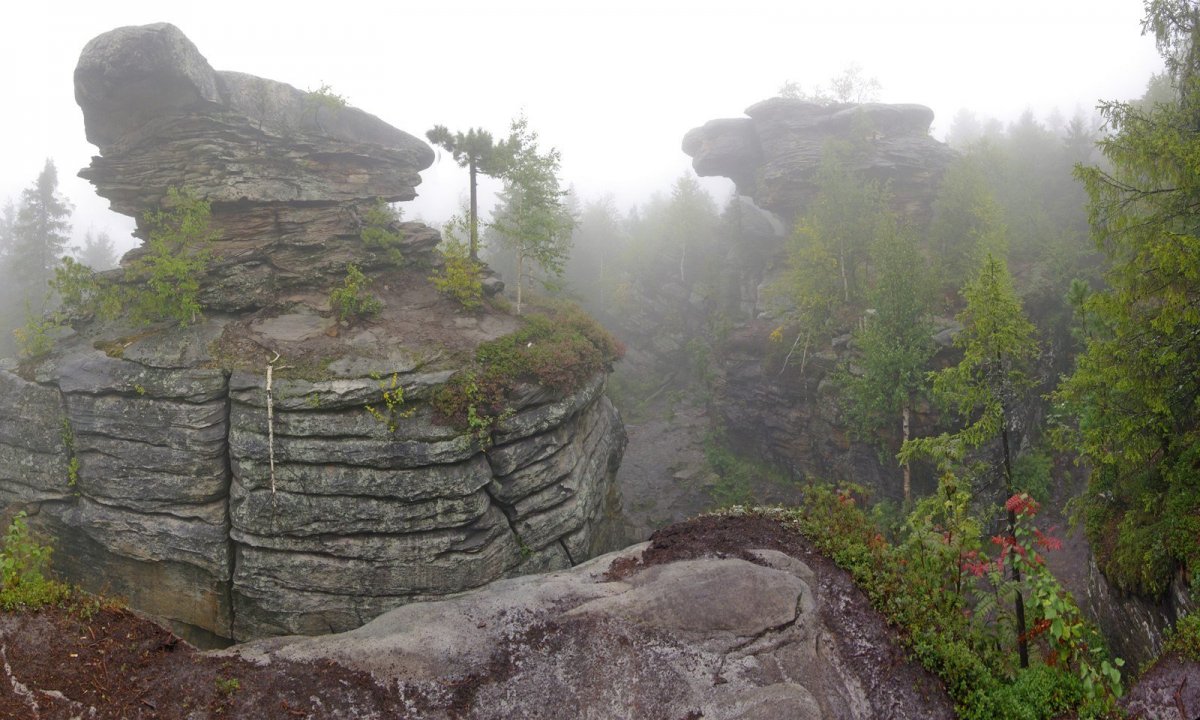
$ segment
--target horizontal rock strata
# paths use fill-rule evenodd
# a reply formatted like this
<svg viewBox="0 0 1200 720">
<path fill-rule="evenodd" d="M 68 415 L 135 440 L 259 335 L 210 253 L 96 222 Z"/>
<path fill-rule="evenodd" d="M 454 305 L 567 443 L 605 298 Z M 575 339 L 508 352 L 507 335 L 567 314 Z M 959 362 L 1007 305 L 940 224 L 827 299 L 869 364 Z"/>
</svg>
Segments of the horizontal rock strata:
<svg viewBox="0 0 1200 720">
<path fill-rule="evenodd" d="M 373 377 L 274 381 L 271 391 L 274 423 L 268 423 L 265 376 L 192 367 L 156 367 L 92 351 L 69 355 L 40 368 L 40 383 L 0 370 L 0 396 L 6 399 L 0 430 L 0 457 L 11 458 L 0 471 L 0 503 L 32 511 L 35 523 L 55 536 L 57 566 L 89 587 L 122 595 L 138 607 L 215 638 L 243 639 L 268 635 L 346 631 L 399 604 L 472 588 L 513 572 L 566 567 L 594 555 L 603 541 L 603 526 L 614 489 L 612 480 L 624 446 L 624 431 L 598 377 L 569 397 L 518 408 L 491 440 L 432 422 L 429 406 L 414 401 L 411 415 L 399 418 L 394 431 L 364 408 L 380 401 L 382 382 Z M 408 397 L 419 398 L 447 374 L 412 371 L 394 375 Z"/>
</svg>

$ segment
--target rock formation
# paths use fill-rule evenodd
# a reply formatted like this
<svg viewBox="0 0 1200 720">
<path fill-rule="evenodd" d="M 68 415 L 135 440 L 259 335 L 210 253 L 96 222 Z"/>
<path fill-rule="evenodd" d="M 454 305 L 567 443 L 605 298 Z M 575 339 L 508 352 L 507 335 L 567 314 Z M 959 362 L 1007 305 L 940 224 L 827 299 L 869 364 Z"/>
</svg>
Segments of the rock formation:
<svg viewBox="0 0 1200 720">
<path fill-rule="evenodd" d="M 843 155 L 860 175 L 887 183 L 897 212 L 915 222 L 927 221 L 940 178 L 955 153 L 927 133 L 934 115 L 928 107 L 912 104 L 818 104 L 795 99 L 773 98 L 752 105 L 741 118 L 714 119 L 686 133 L 681 146 L 700 176 L 727 176 L 737 185 L 739 238 L 730 244 L 721 263 L 733 295 L 721 308 L 672 306 L 673 311 L 699 327 L 717 310 L 733 324 L 715 358 L 709 411 L 728 439 L 751 456 L 762 458 L 796 476 L 851 477 L 876 491 L 876 497 L 900 497 L 899 481 L 893 483 L 876 447 L 852 440 L 830 379 L 832 371 L 851 355 L 849 335 L 808 355 L 803 374 L 797 358 L 784 362 L 792 338 L 781 344 L 767 341 L 773 330 L 781 324 L 778 302 L 768 291 L 786 269 L 786 239 L 797 217 L 807 209 L 817 194 L 816 178 L 833 142 L 854 148 Z M 650 350 L 651 359 L 667 365 L 680 365 L 679 352 L 689 338 L 669 338 L 677 347 Z M 640 326 L 626 327 L 638 317 L 617 318 L 619 332 L 633 338 L 630 356 L 643 354 L 635 339 L 648 333 Z M 949 347 L 955 326 L 948 320 L 938 328 L 940 346 Z M 644 298 L 638 307 L 656 308 L 671 302 L 672 296 L 664 292 L 662 298 Z M 931 419 L 919 412 L 915 420 L 918 432 Z"/>
<path fill-rule="evenodd" d="M 927 217 L 936 186 L 954 152 L 928 135 L 934 112 L 927 107 L 914 104 L 818 104 L 801 100 L 776 97 L 757 103 L 744 112 L 749 117 L 713 120 L 685 134 L 682 151 L 692 157 L 694 170 L 701 176 L 726 176 L 735 182 L 738 193 L 752 198 L 757 205 L 791 222 L 815 197 L 814 179 L 830 140 L 858 139 L 853 168 L 868 177 L 889 183 L 897 209 L 912 218 Z"/>
<path fill-rule="evenodd" d="M 474 588 L 504 575 L 569 566 L 611 547 L 604 522 L 619 502 L 612 478 L 624 447 L 624 427 L 605 395 L 603 372 L 566 395 L 530 385 L 509 399 L 508 412 L 491 428 L 469 430 L 440 422 L 429 402 L 434 392 L 470 360 L 478 344 L 517 330 L 519 319 L 488 309 L 469 314 L 434 291 L 428 278 L 439 233 L 420 224 L 393 222 L 387 228 L 401 237 L 402 263 L 363 247 L 364 210 L 382 201 L 409 199 L 434 154 L 425 143 L 355 108 L 260 77 L 214 71 L 178 28 L 161 24 L 117 29 L 87 44 L 76 71 L 76 93 L 90 138 L 102 152 L 83 173 L 118 211 L 139 217 L 165 200 L 167 187 L 182 187 L 211 202 L 215 261 L 201 282 L 205 317 L 187 327 L 81 319 L 50 356 L 0 369 L 0 500 L 9 512 L 22 509 L 56 540 L 55 564 L 70 579 L 127 598 L 134 607 L 162 616 L 193 638 L 215 643 L 270 635 L 348 630 L 401 603 Z M 384 307 L 377 317 L 355 325 L 336 322 L 328 293 L 343 280 L 349 260 L 360 264 Z"/>
<path fill-rule="evenodd" d="M 414 199 L 420 172 L 434 162 L 433 150 L 424 142 L 326 92 L 304 92 L 286 84 L 241 73 L 214 71 L 188 38 L 170 24 L 119 28 L 97 37 L 85 46 L 75 72 L 75 96 L 83 111 L 87 137 L 101 152 L 80 175 L 92 182 L 115 211 L 135 217 L 144 236 L 143 212 L 164 202 L 169 187 L 185 188 L 213 204 L 213 221 L 221 236 L 217 250 L 222 259 L 206 297 L 209 308 L 232 311 L 260 308 L 277 295 L 303 285 L 320 284 L 322 274 L 346 264 L 348 253 L 329 244 L 344 239 L 357 240 L 364 210 L 381 199 L 390 202 Z M 437 233 L 427 233 L 412 243 L 433 247 Z M 408 227 L 408 234 L 421 236 L 419 228 Z"/>
<path fill-rule="evenodd" d="M 799 718 L 952 718 L 954 709 L 940 683 L 906 655 L 862 592 L 826 559 L 807 555 L 785 541 L 784 550 L 747 548 L 726 554 L 707 547 L 696 527 L 739 532 L 755 520 L 702 518 L 689 524 L 666 545 L 643 543 L 563 572 L 501 581 L 453 599 L 401 607 L 356 630 L 322 638 L 278 638 L 239 646 L 226 653 L 262 663 L 329 661 L 371 674 L 382 687 L 397 689 L 416 717 L 529 718 Z M 652 557 L 662 546 L 682 554 L 666 561 Z"/>
</svg>

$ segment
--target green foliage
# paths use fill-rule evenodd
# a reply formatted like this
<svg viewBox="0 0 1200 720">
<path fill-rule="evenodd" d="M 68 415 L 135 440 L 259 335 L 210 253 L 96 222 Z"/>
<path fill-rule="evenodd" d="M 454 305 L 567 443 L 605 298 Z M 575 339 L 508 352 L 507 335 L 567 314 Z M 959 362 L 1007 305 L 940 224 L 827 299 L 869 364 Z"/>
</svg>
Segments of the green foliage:
<svg viewBox="0 0 1200 720">
<path fill-rule="evenodd" d="M 240 689 L 240 683 L 239 679 L 235 677 L 225 678 L 218 677 L 215 681 L 216 687 L 218 691 L 228 696 L 231 696 Z"/>
<path fill-rule="evenodd" d="M 1037 552 L 1054 542 L 1031 525 L 1032 512 L 1022 512 L 1017 545 L 1007 545 L 995 559 L 986 557 L 979 539 L 980 523 L 968 512 L 970 493 L 950 475 L 945 475 L 936 494 L 920 501 L 906 522 L 902 544 L 890 545 L 864 512 L 862 490 L 850 484 L 837 489 L 821 485 L 808 487 L 802 506 L 782 512 L 817 547 L 849 572 L 879 610 L 900 630 L 914 656 L 941 679 L 956 704 L 960 717 L 982 720 L 1052 718 L 1074 710 L 1082 717 L 1107 717 L 1113 708 L 1113 697 L 1120 692 L 1118 661 L 1108 661 L 1097 633 L 1081 621 L 1078 608 L 1049 573 Z M 1019 556 L 1025 567 L 1033 621 L 1042 659 L 1026 669 L 1013 669 L 1011 652 L 1001 652 L 992 624 L 1001 620 L 996 603 L 984 601 L 1003 580 L 994 574 L 1009 553 Z M 1035 507 L 1025 497 L 1023 509 Z"/>
<path fill-rule="evenodd" d="M 33 609 L 62 602 L 70 596 L 70 587 L 47 577 L 52 551 L 51 547 L 38 544 L 31 535 L 25 519 L 27 514 L 22 510 L 16 514 L 4 535 L 3 547 L 0 551 L 0 608 L 9 611 L 25 608 Z"/>
<path fill-rule="evenodd" d="M 621 357 L 625 350 L 606 330 L 576 307 L 565 305 L 525 317 L 523 326 L 514 333 L 478 346 L 472 366 L 456 374 L 434 395 L 433 404 L 442 422 L 486 432 L 507 412 L 507 399 L 521 383 L 530 382 L 548 388 L 562 397 L 576 390 Z"/>
<path fill-rule="evenodd" d="M 1174 626 L 1167 631 L 1163 647 L 1163 654 L 1174 652 L 1179 654 L 1186 660 L 1193 662 L 1200 662 L 1200 613 L 1190 613 L 1178 619 Z"/>
<path fill-rule="evenodd" d="M 789 243 L 786 274 L 771 292 L 786 305 L 783 316 L 794 337 L 781 370 L 786 368 L 796 351 L 800 351 L 799 366 L 802 373 L 812 350 L 825 347 L 836 332 L 851 326 L 864 299 L 867 286 L 868 251 L 878 236 L 895 231 L 895 220 L 889 208 L 889 193 L 877 182 L 864 179 L 849 169 L 857 149 L 853 144 L 843 143 L 828 146 L 815 180 L 819 190 L 808 212 L 798 220 Z"/>
<path fill-rule="evenodd" d="M 404 261 L 400 248 L 405 237 L 394 228 L 401 218 L 399 212 L 383 200 L 378 201 L 363 213 L 363 226 L 359 236 L 367 248 L 381 252 L 392 265 L 401 266 Z"/>
<path fill-rule="evenodd" d="M 1040 450 L 1023 454 L 1015 458 L 1013 462 L 1013 488 L 1016 493 L 1026 493 L 1040 502 L 1046 502 L 1050 497 L 1052 480 L 1053 458 L 1047 453 Z"/>
<path fill-rule="evenodd" d="M 70 239 L 72 205 L 58 191 L 57 171 L 52 160 L 47 159 L 34 184 L 21 193 L 20 201 L 5 222 L 5 239 L 8 246 L 4 263 L 7 276 L 4 283 L 12 285 L 7 302 L 17 309 L 29 305 L 37 315 L 45 309 L 46 298 L 45 289 L 56 264 L 63 253 Z"/>
<path fill-rule="evenodd" d="M 367 291 L 369 281 L 354 263 L 348 263 L 346 276 L 341 287 L 335 288 L 330 294 L 330 304 L 339 322 L 351 322 L 364 319 L 380 312 L 382 308 L 381 301 Z"/>
<path fill-rule="evenodd" d="M 930 245 L 940 286 L 946 292 L 951 292 L 962 286 L 979 266 L 987 253 L 1003 258 L 1007 252 L 1006 229 L 1002 220 L 1002 212 L 988 185 L 984 164 L 990 159 L 976 155 L 967 155 L 951 165 L 944 175 L 933 205 L 933 219 L 930 226 Z"/>
<path fill-rule="evenodd" d="M 894 451 L 908 438 L 908 418 L 914 404 L 928 389 L 926 367 L 934 352 L 930 314 L 932 306 L 932 287 L 925 261 L 910 234 L 892 225 L 885 225 L 875 243 L 874 257 L 878 276 L 869 296 L 872 309 L 854 335 L 861 353 L 851 361 L 855 367 L 844 367 L 837 377 L 844 392 L 842 399 L 847 418 L 860 435 Z M 909 475 L 906 467 L 904 483 L 905 500 L 910 498 Z"/>
<path fill-rule="evenodd" d="M 68 458 L 68 486 L 73 487 L 76 485 L 79 478 L 79 462 L 75 447 L 75 438 L 73 430 L 69 420 L 64 418 L 62 422 L 61 435 L 65 453 Z"/>
<path fill-rule="evenodd" d="M 306 97 L 307 102 L 314 112 L 320 109 L 335 110 L 347 107 L 348 101 L 346 97 L 333 91 L 332 87 L 328 84 L 322 82 L 317 89 L 308 91 Z"/>
<path fill-rule="evenodd" d="M 1089 195 L 1093 239 L 1111 263 L 1104 276 L 1105 286 L 1082 300 L 1086 348 L 1056 395 L 1063 412 L 1076 420 L 1063 439 L 1091 469 L 1084 507 L 1087 534 L 1103 572 L 1122 589 L 1158 596 L 1166 590 L 1177 567 L 1200 565 L 1200 402 L 1200 236 L 1195 209 L 1200 202 L 1200 159 L 1195 131 L 1200 110 L 1200 58 L 1196 54 L 1198 25 L 1195 4 L 1174 0 L 1148 2 L 1145 28 L 1154 32 L 1166 60 L 1175 95 L 1171 102 L 1158 104 L 1102 103 L 1101 112 L 1112 132 L 1098 143 L 1108 166 L 1076 169 Z"/>
<path fill-rule="evenodd" d="M 142 225 L 147 234 L 144 252 L 129 263 L 124 281 L 129 287 L 123 297 L 127 311 L 135 322 L 149 323 L 164 320 L 176 320 L 181 326 L 196 322 L 202 309 L 199 302 L 200 279 L 212 258 L 211 244 L 217 234 L 210 228 L 211 204 L 188 191 L 172 187 L 168 189 L 166 200 L 160 209 L 148 212 L 143 216 Z"/>
<path fill-rule="evenodd" d="M 16 340 L 21 358 L 34 359 L 39 358 L 47 354 L 53 349 L 55 332 L 62 327 L 62 322 L 57 313 L 48 317 L 35 316 L 27 305 L 25 324 L 13 330 L 13 335 Z"/>
<path fill-rule="evenodd" d="M 1014 422 L 1013 411 L 1021 394 L 1033 384 L 1029 374 L 1031 363 L 1038 355 L 1033 326 L 1025 316 L 1005 264 L 989 254 L 976 278 L 963 289 L 968 305 L 957 318 L 964 328 L 955 339 L 955 345 L 963 351 L 960 363 L 933 374 L 933 393 L 944 405 L 971 420 L 968 425 L 954 433 L 944 433 L 935 437 L 913 439 L 905 444 L 899 456 L 905 461 L 917 457 L 927 457 L 942 465 L 955 465 L 965 458 L 967 451 L 978 447 L 1009 430 Z M 1011 477 L 1006 477 L 1006 485 L 1011 485 Z"/>
<path fill-rule="evenodd" d="M 199 300 L 200 280 L 212 259 L 211 243 L 217 237 L 210 227 L 211 210 L 209 203 L 189 192 L 171 187 L 161 208 L 144 214 L 141 225 L 147 236 L 143 251 L 130 262 L 119 281 L 102 280 L 87 266 L 66 257 L 56 269 L 50 285 L 62 301 L 62 313 L 71 318 L 82 318 L 94 315 L 103 319 L 112 319 L 124 315 L 136 323 L 147 324 L 164 320 L 175 320 L 181 325 L 195 323 L 202 309 Z"/>
<path fill-rule="evenodd" d="M 443 242 L 437 247 L 443 258 L 442 268 L 431 276 L 430 280 L 438 291 L 449 296 L 458 302 L 464 309 L 474 309 L 482 306 L 482 264 L 471 257 L 468 245 L 460 239 L 458 232 L 463 228 L 463 220 L 455 215 L 446 225 L 443 231 Z"/>
<path fill-rule="evenodd" d="M 574 219 L 562 200 L 567 193 L 561 189 L 559 180 L 560 154 L 555 148 L 545 152 L 539 151 L 537 134 L 529 129 L 524 117 L 513 121 L 512 136 L 517 139 L 517 149 L 504 175 L 504 188 L 500 195 L 501 200 L 492 223 L 500 241 L 515 254 L 517 260 L 516 283 L 516 314 L 521 314 L 523 288 L 526 282 L 527 262 L 552 275 L 560 275 L 571 248 L 571 232 L 574 226 Z"/>
<path fill-rule="evenodd" d="M 469 194 L 470 200 L 468 216 L 469 244 L 469 259 L 478 262 L 479 228 L 477 198 L 477 177 L 479 173 L 493 177 L 503 177 L 510 168 L 524 138 L 517 135 L 515 129 L 507 140 L 495 141 L 490 133 L 479 128 L 472 128 L 465 132 L 452 133 L 444 126 L 438 125 L 426 132 L 427 139 L 432 143 L 450 152 L 457 163 L 469 171 Z"/>
<path fill-rule="evenodd" d="M 400 419 L 410 417 L 415 412 L 415 408 L 403 409 L 405 399 L 403 386 L 399 382 L 399 373 L 393 373 L 389 382 L 377 377 L 379 383 L 381 404 L 367 404 L 363 407 L 371 417 L 387 427 L 389 433 L 393 434 L 397 432 Z"/>
</svg>

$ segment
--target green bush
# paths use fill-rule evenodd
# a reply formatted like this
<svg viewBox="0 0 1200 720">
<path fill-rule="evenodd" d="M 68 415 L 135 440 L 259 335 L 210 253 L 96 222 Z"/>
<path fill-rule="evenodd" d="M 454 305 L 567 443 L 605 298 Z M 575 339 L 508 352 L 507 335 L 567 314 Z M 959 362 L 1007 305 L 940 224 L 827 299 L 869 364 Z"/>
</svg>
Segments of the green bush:
<svg viewBox="0 0 1200 720">
<path fill-rule="evenodd" d="M 26 513 L 22 511 L 16 515 L 5 533 L 3 547 L 0 551 L 0 608 L 10 611 L 23 608 L 35 608 L 61 603 L 71 595 L 69 586 L 47 577 L 52 551 L 51 547 L 38 544 L 31 536 L 25 519 Z"/>
<path fill-rule="evenodd" d="M 460 239 L 457 233 L 464 221 L 455 216 L 446 226 L 443 233 L 445 238 L 438 248 L 443 257 L 443 267 L 429 278 L 438 291 L 456 300 L 466 309 L 473 309 L 482 305 L 482 264 L 471 258 L 467 243 Z"/>
<path fill-rule="evenodd" d="M 355 264 L 349 263 L 347 267 L 347 273 L 342 286 L 334 289 L 330 296 L 330 304 L 339 322 L 348 322 L 366 318 L 377 314 L 382 308 L 382 302 L 366 290 L 369 283 L 367 279 Z"/>
<path fill-rule="evenodd" d="M 897 547 L 886 541 L 864 510 L 862 490 L 851 485 L 836 489 L 818 484 L 808 488 L 802 506 L 786 511 L 783 516 L 836 563 L 847 570 L 877 608 L 898 629 L 916 659 L 940 677 L 963 718 L 978 720 L 1022 720 L 1058 717 L 1073 710 L 1080 717 L 1106 717 L 1113 709 L 1113 696 L 1120 693 L 1119 660 L 1108 661 L 1098 636 L 1080 618 L 1078 609 L 1045 568 L 1036 550 L 1056 544 L 1030 524 L 1037 506 L 1025 497 L 1017 528 L 1032 630 L 1030 645 L 1040 651 L 1026 670 L 1015 667 L 1010 633 L 996 631 L 995 624 L 1003 620 L 995 595 L 1009 582 L 999 576 L 996 561 L 983 556 L 978 522 L 966 514 L 970 494 L 946 477 L 935 495 L 920 501 L 906 522 L 904 542 Z M 1185 625 L 1180 635 L 1200 649 L 1200 623 Z M 973 597 L 980 599 L 974 607 L 967 601 Z M 976 581 L 979 571 L 987 576 Z"/>
<path fill-rule="evenodd" d="M 366 210 L 363 217 L 363 227 L 359 236 L 367 248 L 381 252 L 392 265 L 399 266 L 403 264 L 404 259 L 400 249 L 403 242 L 403 235 L 393 229 L 401 219 L 401 214 L 390 205 L 379 199 L 375 204 Z"/>
<path fill-rule="evenodd" d="M 1200 613 L 1192 613 L 1178 619 L 1174 626 L 1167 631 L 1166 637 L 1163 647 L 1163 653 L 1174 652 L 1179 654 L 1184 658 L 1193 662 L 1200 662 Z"/>
<path fill-rule="evenodd" d="M 186 190 L 170 187 L 161 209 L 144 213 L 142 224 L 148 235 L 141 254 L 131 261 L 119 281 L 102 280 L 89 268 L 69 258 L 63 258 L 50 285 L 61 299 L 63 313 L 69 317 L 80 318 L 94 315 L 104 319 L 113 319 L 124 315 L 140 325 L 165 320 L 174 320 L 183 325 L 194 323 L 200 315 L 202 308 L 199 301 L 200 282 L 213 258 L 211 245 L 217 236 L 210 226 L 211 208 L 209 203 Z"/>
<path fill-rule="evenodd" d="M 142 216 L 148 235 L 143 254 L 130 263 L 124 280 L 132 286 L 127 292 L 126 305 L 135 321 L 146 323 L 172 318 L 184 326 L 195 322 L 202 310 L 198 298 L 201 277 L 212 259 L 211 244 L 217 235 L 210 229 L 211 208 L 209 203 L 186 190 L 169 188 L 165 206 Z M 111 300 L 107 307 L 114 307 Z"/>
</svg>

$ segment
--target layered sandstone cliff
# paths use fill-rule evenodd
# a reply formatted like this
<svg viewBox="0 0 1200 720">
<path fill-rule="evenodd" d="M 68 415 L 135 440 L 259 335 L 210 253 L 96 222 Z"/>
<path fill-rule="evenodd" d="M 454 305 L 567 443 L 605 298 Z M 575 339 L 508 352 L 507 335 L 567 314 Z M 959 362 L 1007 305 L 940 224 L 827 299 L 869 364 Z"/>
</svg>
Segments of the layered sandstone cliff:
<svg viewBox="0 0 1200 720">
<path fill-rule="evenodd" d="M 521 319 L 490 308 L 468 313 L 433 289 L 427 276 L 438 266 L 438 232 L 417 223 L 388 222 L 402 258 L 363 246 L 364 214 L 378 202 L 409 199 L 434 154 L 425 143 L 359 110 L 277 82 L 214 70 L 177 28 L 162 24 L 113 30 L 87 44 L 76 72 L 76 90 L 89 136 L 101 153 L 83 173 L 116 210 L 137 217 L 163 203 L 169 187 L 184 188 L 211 203 L 215 261 L 201 279 L 204 317 L 186 327 L 81 318 L 49 356 L 0 368 L 0 502 L 10 512 L 23 509 L 56 540 L 56 564 L 70 580 L 118 595 L 208 641 L 348 630 L 399 604 L 479 586 L 502 576 L 578 563 L 611 545 L 606 526 L 619 501 L 612 479 L 624 448 L 624 426 L 605 395 L 603 370 L 569 391 L 556 392 L 524 381 L 492 425 L 461 428 L 432 409 L 433 394 L 472 361 L 476 347 L 521 328 Z M 328 299 L 352 261 L 362 268 L 384 308 L 373 318 L 348 324 L 335 318 Z"/>
</svg>

